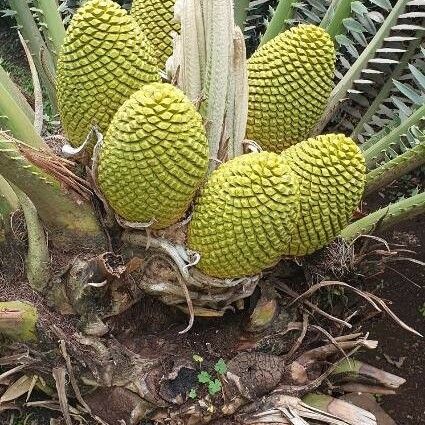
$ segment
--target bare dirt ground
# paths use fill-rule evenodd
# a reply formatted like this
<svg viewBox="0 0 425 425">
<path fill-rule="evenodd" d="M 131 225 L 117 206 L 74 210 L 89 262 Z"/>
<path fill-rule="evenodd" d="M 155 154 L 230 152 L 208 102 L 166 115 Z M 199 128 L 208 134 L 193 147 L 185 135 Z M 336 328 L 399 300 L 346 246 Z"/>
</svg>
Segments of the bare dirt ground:
<svg viewBox="0 0 425 425">
<path fill-rule="evenodd" d="M 371 336 L 379 340 L 378 349 L 363 356 L 365 360 L 377 366 L 407 379 L 407 383 L 402 387 L 400 393 L 396 395 L 383 397 L 383 407 L 399 425 L 414 425 L 425 424 L 425 340 L 405 332 L 392 321 L 386 317 L 380 316 L 364 327 L 370 328 Z M 374 283 L 383 285 L 379 295 L 392 302 L 392 308 L 397 315 L 425 336 L 425 267 L 421 267 L 413 263 L 401 262 L 393 266 L 396 271 L 388 270 Z M 408 237 L 415 244 L 420 245 L 416 247 L 418 260 L 425 261 L 425 216 L 399 226 L 397 230 L 383 235 L 388 240 L 404 241 Z M 409 279 L 422 287 L 417 288 Z"/>
</svg>

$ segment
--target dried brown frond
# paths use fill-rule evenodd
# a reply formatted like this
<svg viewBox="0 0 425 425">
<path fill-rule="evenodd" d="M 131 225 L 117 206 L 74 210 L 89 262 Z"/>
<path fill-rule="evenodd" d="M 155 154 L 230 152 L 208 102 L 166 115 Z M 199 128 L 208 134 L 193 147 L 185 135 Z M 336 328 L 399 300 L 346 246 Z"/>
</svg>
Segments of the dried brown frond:
<svg viewBox="0 0 425 425">
<path fill-rule="evenodd" d="M 352 244 L 362 242 L 361 246 L 356 252 L 354 259 L 353 265 L 356 269 L 360 270 L 364 277 L 368 279 L 373 278 L 384 273 L 386 269 L 393 271 L 407 281 L 420 288 L 420 285 L 410 279 L 392 266 L 400 261 L 416 264 L 420 266 L 425 266 L 425 262 L 415 259 L 416 251 L 412 249 L 408 249 L 408 245 L 399 243 L 391 243 L 380 237 L 368 235 L 362 235 Z M 414 244 L 413 248 L 417 248 Z"/>
<path fill-rule="evenodd" d="M 348 243 L 341 239 L 337 239 L 330 244 L 330 245 L 307 258 L 304 264 L 303 264 L 307 281 L 312 283 L 316 283 L 328 278 L 343 279 L 347 276 L 355 276 L 358 272 L 355 266 L 356 260 L 354 245 Z"/>
<path fill-rule="evenodd" d="M 352 280 L 360 277 L 368 279 L 374 278 L 384 273 L 388 269 L 403 277 L 405 280 L 418 287 L 418 283 L 413 281 L 399 271 L 393 265 L 401 261 L 412 263 L 425 267 L 425 262 L 415 258 L 416 252 L 404 243 L 391 243 L 381 237 L 370 235 L 362 235 L 353 242 L 349 243 L 341 239 L 337 239 L 325 248 L 314 254 L 306 258 L 303 262 L 303 266 L 307 281 L 314 284 L 328 279 L 345 280 Z M 413 237 L 412 242 L 417 242 Z M 415 243 L 413 247 L 416 248 Z"/>
<path fill-rule="evenodd" d="M 384 311 L 397 323 L 403 328 L 408 331 L 418 336 L 422 337 L 422 335 L 414 329 L 409 326 L 400 319 L 387 305 L 382 299 L 374 294 L 361 290 L 350 285 L 344 282 L 332 281 L 324 281 L 314 285 L 297 298 L 290 303 L 288 307 L 298 302 L 307 298 L 311 297 L 314 293 L 322 288 L 332 286 L 338 286 L 349 289 L 354 292 L 359 296 L 367 301 L 376 311 L 380 312 Z"/>
<path fill-rule="evenodd" d="M 18 144 L 20 151 L 29 161 L 57 179 L 67 187 L 73 190 L 83 198 L 88 200 L 92 197 L 93 192 L 88 182 L 74 173 L 76 163 L 67 159 L 58 156 L 53 153 L 36 150 L 20 143 Z"/>
</svg>

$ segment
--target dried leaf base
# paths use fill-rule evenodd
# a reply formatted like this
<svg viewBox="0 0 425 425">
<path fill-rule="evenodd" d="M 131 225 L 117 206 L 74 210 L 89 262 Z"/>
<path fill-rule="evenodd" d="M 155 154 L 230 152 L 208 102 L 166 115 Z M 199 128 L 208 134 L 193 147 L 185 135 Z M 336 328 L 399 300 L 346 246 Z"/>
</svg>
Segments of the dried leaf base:
<svg viewBox="0 0 425 425">
<path fill-rule="evenodd" d="M 381 299 L 341 282 L 320 282 L 301 295 L 288 270 L 277 267 L 264 276 L 228 281 L 212 279 L 201 274 L 195 269 L 196 255 L 186 250 L 182 244 L 184 229 L 172 239 L 168 234 L 152 234 L 138 230 L 126 230 L 118 239 L 116 252 L 65 254 L 52 250 L 53 277 L 41 296 L 31 288 L 18 265 L 17 257 L 10 258 L 11 249 L 2 251 L 0 261 L 11 266 L 0 282 L 1 300 L 12 301 L 18 298 L 36 310 L 37 325 L 32 333 L 33 341 L 15 337 L 16 344 L 11 344 L 9 334 L 1 345 L 0 403 L 7 415 L 10 409 L 20 408 L 23 412 L 47 410 L 67 425 L 83 421 L 105 425 L 126 424 L 219 425 L 276 424 L 311 425 L 318 422 L 339 425 L 376 425 L 373 415 L 331 397 L 353 390 L 383 394 L 396 391 L 405 380 L 350 359 L 359 349 L 374 349 L 377 345 L 360 328 L 357 316 L 345 311 L 341 319 L 317 306 L 315 292 L 327 286 L 338 286 L 350 290 L 377 310 L 391 312 Z M 219 380 L 220 390 L 213 395 L 197 379 L 201 370 L 207 370 Z M 220 358 L 224 359 L 227 371 L 215 376 L 214 365 Z M 194 353 L 205 359 L 201 365 L 194 360 Z M 194 388 L 197 396 L 189 397 Z"/>
<path fill-rule="evenodd" d="M 208 317 L 220 317 L 229 309 L 233 310 L 235 305 L 240 307 L 242 300 L 252 295 L 259 281 L 260 276 L 245 277 L 238 279 L 230 279 L 224 280 L 213 278 L 202 273 L 196 269 L 196 253 L 191 253 L 183 245 L 174 243 L 164 238 L 157 238 L 149 235 L 144 232 L 128 231 L 123 234 L 123 241 L 139 249 L 139 254 L 143 256 L 143 262 L 140 288 L 147 294 L 157 297 L 165 304 L 177 307 L 191 316 L 193 321 L 193 316 Z M 137 249 L 133 254 L 137 254 Z"/>
</svg>

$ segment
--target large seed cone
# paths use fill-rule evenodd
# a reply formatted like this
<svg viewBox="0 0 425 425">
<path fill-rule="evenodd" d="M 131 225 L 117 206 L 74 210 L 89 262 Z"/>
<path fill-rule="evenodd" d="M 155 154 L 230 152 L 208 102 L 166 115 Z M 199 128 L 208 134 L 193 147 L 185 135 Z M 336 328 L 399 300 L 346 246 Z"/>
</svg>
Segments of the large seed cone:
<svg viewBox="0 0 425 425">
<path fill-rule="evenodd" d="M 174 22 L 174 8 L 175 0 L 133 0 L 131 14 L 134 18 L 143 32 L 147 37 L 154 48 L 159 67 L 163 69 L 167 60 L 171 55 L 173 51 L 172 40 L 172 34 L 179 31 L 180 27 L 178 23 Z"/>
<path fill-rule="evenodd" d="M 208 163 L 208 145 L 201 117 L 192 104 L 180 90 L 169 84 L 151 83 L 132 95 L 117 112 L 109 128 L 100 152 L 98 171 L 98 184 L 108 202 L 118 215 L 127 221 L 148 223 L 153 221 L 152 229 L 164 228 L 178 221 L 185 213 L 196 191 L 205 177 Z"/>
<path fill-rule="evenodd" d="M 111 0 L 90 0 L 81 7 L 73 18 L 66 35 L 58 60 L 57 83 L 57 94 L 60 113 L 64 130 L 72 145 L 77 146 L 83 142 L 94 124 L 105 133 L 114 114 L 127 98 L 145 84 L 159 80 L 158 70 L 152 47 L 135 22 L 118 4 Z"/>
<path fill-rule="evenodd" d="M 220 278 L 232 278 L 256 274 L 273 265 L 278 261 L 285 246 L 289 241 L 298 218 L 299 210 L 299 189 L 297 179 L 291 170 L 286 159 L 274 153 L 262 152 L 240 156 L 220 166 L 211 176 L 199 199 L 189 228 L 188 239 L 188 247 L 202 255 L 198 266 L 200 270 L 209 275 Z"/>
<path fill-rule="evenodd" d="M 348 223 L 361 199 L 364 190 L 366 169 L 364 158 L 359 148 L 352 139 L 340 134 L 328 134 L 309 139 L 298 144 L 283 152 L 282 156 L 287 158 L 294 173 L 299 177 L 300 187 L 300 218 L 290 241 L 284 254 L 300 256 L 309 254 L 327 245 L 339 235 L 341 231 Z"/>
<path fill-rule="evenodd" d="M 323 113 L 333 86 L 333 80 L 335 64 L 335 51 L 333 43 L 330 37 L 322 28 L 303 24 L 285 31 L 261 47 L 250 59 L 248 64 L 249 78 L 249 109 L 247 133 L 248 138 L 256 141 L 265 149 L 279 153 L 284 149 L 305 139 L 309 134 Z"/>
</svg>

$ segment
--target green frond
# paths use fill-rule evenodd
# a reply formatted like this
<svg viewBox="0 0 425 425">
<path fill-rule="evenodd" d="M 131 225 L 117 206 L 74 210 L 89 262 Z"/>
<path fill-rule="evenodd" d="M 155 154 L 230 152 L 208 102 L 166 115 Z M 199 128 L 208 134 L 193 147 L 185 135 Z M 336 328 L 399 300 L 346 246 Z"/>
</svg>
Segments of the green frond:
<svg viewBox="0 0 425 425">
<path fill-rule="evenodd" d="M 366 107 L 371 103 L 365 93 L 377 95 L 389 68 L 397 64 L 406 50 L 403 43 L 408 43 L 416 39 L 415 35 L 418 30 L 418 26 L 409 24 L 408 12 L 415 7 L 409 5 L 409 0 L 398 0 L 389 12 L 383 9 L 379 12 L 373 11 L 361 14 L 362 8 L 355 12 L 357 18 L 353 17 L 343 21 L 347 34 L 337 36 L 336 40 L 341 46 L 339 50 L 336 77 L 338 81 L 324 115 L 315 131 L 320 132 L 327 126 L 331 128 L 341 122 L 346 125 L 346 131 L 353 131 L 357 121 L 361 119 L 362 113 L 353 106 L 359 104 Z"/>
<path fill-rule="evenodd" d="M 20 88 L 11 78 L 9 74 L 3 66 L 3 62 L 0 58 L 0 84 L 4 86 L 5 90 L 10 93 L 14 100 L 19 106 L 30 121 L 33 122 L 34 118 L 34 111 L 33 109 L 24 96 Z"/>
<path fill-rule="evenodd" d="M 411 137 L 410 145 L 413 146 L 406 150 L 402 153 L 398 154 L 392 159 L 385 162 L 368 173 L 366 183 L 365 195 L 372 193 L 384 187 L 393 181 L 398 179 L 419 167 L 425 164 L 425 133 L 415 126 L 408 131 L 408 133 Z"/>
<path fill-rule="evenodd" d="M 345 19 L 349 18 L 351 16 L 353 7 L 352 8 L 352 4 L 360 3 L 360 5 L 364 7 L 360 2 L 352 2 L 352 0 L 333 0 L 329 6 L 327 10 L 320 23 L 320 26 L 325 29 L 334 39 L 345 32 L 343 23 Z"/>
<path fill-rule="evenodd" d="M 55 61 L 51 50 L 43 37 L 42 32 L 27 0 L 9 0 L 9 6 L 13 12 L 13 16 L 16 20 L 17 25 L 23 36 L 34 59 L 35 64 L 53 109 L 56 111 L 56 99 L 54 86 L 55 66 Z"/>
<path fill-rule="evenodd" d="M 293 19 L 295 11 L 296 0 L 280 0 L 276 8 L 273 12 L 270 22 L 268 22 L 265 33 L 261 39 L 260 46 L 265 44 L 286 29 L 291 26 L 290 23 Z"/>
<path fill-rule="evenodd" d="M 34 126 L 34 113 L 17 87 L 10 78 L 9 76 L 0 65 L 0 131 L 11 131 L 14 136 L 25 142 L 29 145 L 36 148 L 40 148 L 47 147 Z"/>
<path fill-rule="evenodd" d="M 258 47 L 260 43 L 262 35 L 264 34 L 279 0 L 250 0 L 246 18 L 245 19 L 245 23 L 244 34 L 246 42 L 248 55 L 251 55 Z"/>
<path fill-rule="evenodd" d="M 366 93 L 362 94 L 368 101 L 365 107 L 352 105 L 358 110 L 361 117 L 354 129 L 353 128 L 352 136 L 360 141 L 364 145 L 369 142 L 365 141 L 383 129 L 387 125 L 397 116 L 396 110 L 399 110 L 393 101 L 392 95 L 400 96 L 393 80 L 405 81 L 413 79 L 413 75 L 410 69 L 412 67 L 415 73 L 422 75 L 421 71 L 412 64 L 420 65 L 418 56 L 423 34 L 418 31 L 415 35 L 415 39 L 410 42 L 398 63 L 388 67 L 388 73 L 383 74 L 381 73 L 377 74 L 383 81 L 381 85 L 378 81 L 374 84 L 379 84 L 379 90 L 373 90 L 372 94 L 369 99 Z M 425 91 L 425 81 L 422 88 Z M 422 89 L 418 86 L 419 91 Z"/>
<path fill-rule="evenodd" d="M 234 2 L 234 8 L 235 24 L 240 27 L 242 31 L 244 31 L 245 25 L 246 20 L 248 15 L 249 9 L 250 0 L 238 0 Z"/>
<path fill-rule="evenodd" d="M 75 197 L 75 200 L 64 191 L 59 181 L 29 161 L 20 151 L 17 146 L 17 141 L 0 139 L 0 168 L 2 176 L 25 193 L 31 200 L 35 206 L 43 222 L 49 231 L 52 238 L 60 245 L 67 245 L 69 237 L 78 239 L 83 246 L 91 247 L 103 240 L 103 235 L 99 227 L 97 219 L 90 205 Z"/>
<path fill-rule="evenodd" d="M 5 178 L 0 175 L 0 223 L 2 216 L 6 217 L 12 212 L 18 209 L 19 202 L 17 197 L 15 193 L 12 188 L 6 180 Z"/>
<path fill-rule="evenodd" d="M 49 45 L 49 49 L 56 62 L 65 34 L 65 30 L 56 0 L 33 0 L 33 6 L 31 9 L 34 14 L 38 17 L 38 23 L 44 36 L 45 42 Z"/>
<path fill-rule="evenodd" d="M 421 131 L 424 127 L 425 113 L 425 104 L 415 110 L 408 118 L 401 120 L 399 125 L 393 127 L 389 132 L 378 139 L 368 149 L 364 150 L 364 154 L 368 168 L 372 169 L 383 161 L 391 159 L 398 155 L 398 151 L 404 152 L 415 145 L 415 137 L 412 137 L 411 127 L 417 126 Z"/>
<path fill-rule="evenodd" d="M 329 8 L 329 3 L 325 0 L 305 0 L 303 1 L 296 2 L 293 4 L 294 10 L 294 14 L 292 20 L 288 21 L 290 25 L 295 25 L 299 23 L 308 23 L 316 25 L 319 25 L 328 12 Z"/>
<path fill-rule="evenodd" d="M 386 207 L 382 208 L 351 224 L 344 229 L 341 233 L 341 237 L 347 241 L 351 241 L 362 235 L 372 234 L 375 229 L 382 230 L 425 213 L 425 192 L 422 192 L 405 199 L 403 199 Z"/>
</svg>

